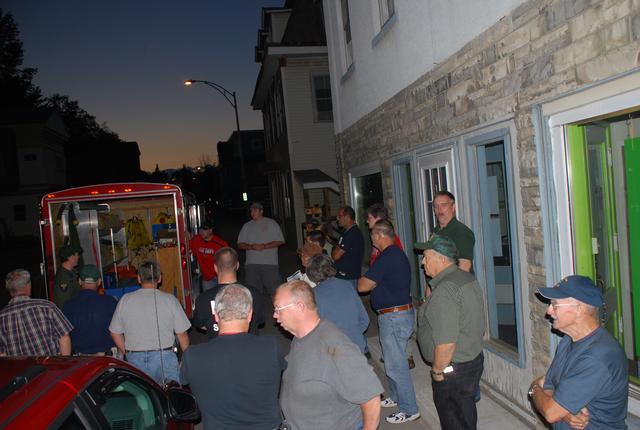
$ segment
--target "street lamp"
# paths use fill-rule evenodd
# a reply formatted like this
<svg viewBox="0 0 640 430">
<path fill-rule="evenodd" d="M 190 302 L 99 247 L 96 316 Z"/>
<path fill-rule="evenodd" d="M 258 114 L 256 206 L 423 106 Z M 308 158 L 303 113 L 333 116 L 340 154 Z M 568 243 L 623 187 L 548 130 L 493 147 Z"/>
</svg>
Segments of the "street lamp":
<svg viewBox="0 0 640 430">
<path fill-rule="evenodd" d="M 202 83 L 213 88 L 221 94 L 234 109 L 235 113 L 237 136 L 237 142 L 240 159 L 240 164 L 242 188 L 242 197 L 245 202 L 247 199 L 247 195 L 246 182 L 243 151 L 241 135 L 239 123 L 238 111 L 236 97 L 236 93 L 228 91 L 226 88 L 216 83 L 204 80 L 188 79 L 184 81 L 184 86 L 190 86 L 196 83 Z"/>
</svg>

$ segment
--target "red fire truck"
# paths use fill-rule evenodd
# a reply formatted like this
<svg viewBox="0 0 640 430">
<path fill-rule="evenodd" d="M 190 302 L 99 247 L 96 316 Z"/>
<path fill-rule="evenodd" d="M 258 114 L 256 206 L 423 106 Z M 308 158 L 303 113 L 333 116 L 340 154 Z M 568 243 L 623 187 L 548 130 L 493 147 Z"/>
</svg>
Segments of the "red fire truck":
<svg viewBox="0 0 640 430">
<path fill-rule="evenodd" d="M 49 297 L 53 297 L 54 277 L 61 263 L 59 256 L 60 249 L 68 244 L 80 247 L 82 251 L 80 264 L 95 264 L 102 272 L 104 292 L 118 298 L 124 294 L 137 288 L 136 270 L 140 263 L 149 259 L 159 263 L 163 273 L 160 289 L 176 296 L 183 306 L 188 316 L 192 316 L 193 300 L 191 279 L 197 269 L 195 264 L 191 264 L 188 246 L 188 233 L 195 234 L 200 223 L 204 218 L 204 208 L 195 204 L 194 199 L 184 194 L 178 186 L 167 184 L 141 183 L 113 183 L 67 189 L 45 195 L 41 202 L 41 230 L 43 257 L 43 273 Z"/>
</svg>

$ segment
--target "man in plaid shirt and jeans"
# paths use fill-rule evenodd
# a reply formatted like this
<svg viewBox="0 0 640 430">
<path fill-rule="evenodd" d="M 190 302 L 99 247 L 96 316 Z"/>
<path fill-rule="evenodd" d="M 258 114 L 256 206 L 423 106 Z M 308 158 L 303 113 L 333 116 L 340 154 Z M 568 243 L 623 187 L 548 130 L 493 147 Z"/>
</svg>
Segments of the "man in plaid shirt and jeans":
<svg viewBox="0 0 640 430">
<path fill-rule="evenodd" d="M 11 296 L 10 302 L 0 313 L 0 356 L 34 356 L 71 355 L 71 342 L 69 333 L 74 328 L 56 305 L 46 300 L 36 299 L 31 299 L 31 280 L 29 271 L 17 269 L 8 274 L 6 278 L 6 287 Z"/>
</svg>

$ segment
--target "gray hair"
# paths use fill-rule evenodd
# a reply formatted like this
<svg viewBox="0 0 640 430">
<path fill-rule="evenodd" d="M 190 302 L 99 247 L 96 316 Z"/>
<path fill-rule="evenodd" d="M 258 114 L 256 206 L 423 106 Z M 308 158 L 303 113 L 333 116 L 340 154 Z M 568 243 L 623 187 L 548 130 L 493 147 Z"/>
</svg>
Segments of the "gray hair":
<svg viewBox="0 0 640 430">
<path fill-rule="evenodd" d="M 12 295 L 20 291 L 24 288 L 31 283 L 31 279 L 30 272 L 26 270 L 22 269 L 16 269 L 7 274 L 5 279 L 6 283 L 6 287 L 10 294 Z"/>
<path fill-rule="evenodd" d="M 331 277 L 335 276 L 337 272 L 333 262 L 328 255 L 320 254 L 314 256 L 310 259 L 306 269 L 306 273 L 309 279 L 316 284 L 320 283 Z"/>
<path fill-rule="evenodd" d="M 307 308 L 314 311 L 317 309 L 317 306 L 314 293 L 311 287 L 307 282 L 300 280 L 293 280 L 280 285 L 277 289 L 288 289 L 293 303 L 300 301 L 300 302 L 304 303 Z"/>
<path fill-rule="evenodd" d="M 427 249 L 429 250 L 425 250 L 423 254 L 426 259 L 426 251 L 430 251 L 436 254 L 437 254 L 437 256 L 441 257 L 451 264 L 456 265 L 458 264 L 458 258 L 453 258 L 446 255 L 440 253 L 433 249 Z"/>
<path fill-rule="evenodd" d="M 385 219 L 383 219 L 376 222 L 371 230 L 372 234 L 377 233 L 389 238 L 395 238 L 395 231 L 392 223 Z"/>
<path fill-rule="evenodd" d="M 138 274 L 141 283 L 153 283 L 157 284 L 161 276 L 161 269 L 158 263 L 154 262 L 155 261 L 145 260 L 138 268 Z"/>
<path fill-rule="evenodd" d="M 246 319 L 252 309 L 253 298 L 250 291 L 245 287 L 239 284 L 230 284 L 222 288 L 215 296 L 215 312 L 221 321 L 229 321 Z"/>
</svg>

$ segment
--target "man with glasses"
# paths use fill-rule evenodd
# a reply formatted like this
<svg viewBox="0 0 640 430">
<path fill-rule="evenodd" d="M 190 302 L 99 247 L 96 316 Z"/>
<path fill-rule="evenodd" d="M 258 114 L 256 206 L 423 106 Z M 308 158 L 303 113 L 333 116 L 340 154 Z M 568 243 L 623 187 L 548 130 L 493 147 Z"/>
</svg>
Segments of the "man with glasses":
<svg viewBox="0 0 640 430">
<path fill-rule="evenodd" d="M 378 428 L 380 413 L 379 395 L 383 390 L 379 380 L 358 347 L 331 322 L 320 318 L 312 289 L 306 282 L 298 280 L 283 284 L 276 291 L 274 298 L 274 317 L 280 325 L 294 336 L 289 353 L 286 358 L 288 365 L 283 374 L 281 393 L 281 406 L 285 419 L 293 429 L 373 430 Z"/>
<path fill-rule="evenodd" d="M 535 408 L 556 429 L 620 429 L 626 429 L 628 394 L 628 367 L 625 355 L 618 342 L 600 325 L 599 310 L 604 305 L 602 293 L 592 280 L 583 276 L 573 275 L 565 278 L 552 288 L 540 288 L 537 293 L 550 304 L 546 312 L 553 322 L 553 328 L 565 334 L 557 348 L 554 358 L 546 375 L 534 379 L 528 393 Z"/>
</svg>

